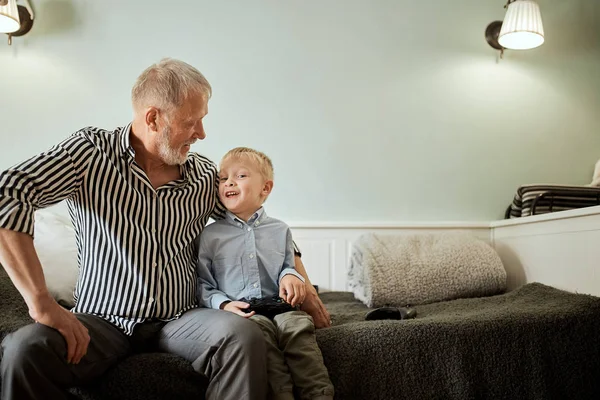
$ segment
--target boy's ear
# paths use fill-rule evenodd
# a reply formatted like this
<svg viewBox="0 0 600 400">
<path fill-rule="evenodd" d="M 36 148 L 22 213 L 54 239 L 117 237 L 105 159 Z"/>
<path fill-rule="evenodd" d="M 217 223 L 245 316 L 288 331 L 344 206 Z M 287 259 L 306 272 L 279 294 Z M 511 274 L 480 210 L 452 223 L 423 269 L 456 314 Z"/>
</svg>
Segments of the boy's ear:
<svg viewBox="0 0 600 400">
<path fill-rule="evenodd" d="M 274 183 L 273 180 L 266 180 L 263 186 L 262 193 L 265 196 L 269 195 L 271 193 L 273 186 Z"/>
</svg>

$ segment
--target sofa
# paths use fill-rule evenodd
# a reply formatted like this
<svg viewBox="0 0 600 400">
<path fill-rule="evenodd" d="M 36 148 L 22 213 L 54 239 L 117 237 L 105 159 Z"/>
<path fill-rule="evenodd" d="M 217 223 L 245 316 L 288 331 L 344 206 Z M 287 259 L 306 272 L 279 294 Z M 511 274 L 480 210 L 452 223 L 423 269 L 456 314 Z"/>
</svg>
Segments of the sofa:
<svg viewBox="0 0 600 400">
<path fill-rule="evenodd" d="M 335 398 L 344 400 L 361 399 L 401 400 L 440 399 L 600 399 L 600 298 L 568 292 L 538 283 L 529 283 L 509 292 L 426 302 L 414 306 L 417 315 L 415 319 L 366 321 L 364 316 L 372 309 L 350 292 L 326 292 L 319 295 L 332 316 L 332 327 L 317 330 L 317 340 L 336 391 Z M 174 355 L 162 353 L 131 354 L 98 380 L 83 386 L 70 388 L 73 398 L 86 400 L 135 399 L 203 399 L 207 378 L 195 372 L 187 361 Z M 68 221 L 57 216 L 40 214 L 36 224 L 36 245 L 52 294 L 62 303 L 69 303 L 67 289 L 72 290 L 74 261 L 63 255 L 73 251 L 72 241 L 59 242 L 70 234 Z M 32 322 L 23 301 L 4 270 L 0 266 L 0 340 L 20 327 Z M 59 268 L 63 275 L 52 268 Z"/>
<path fill-rule="evenodd" d="M 333 327 L 317 330 L 317 339 L 336 391 L 336 399 L 542 399 L 600 399 L 600 298 L 567 292 L 537 283 L 531 283 L 513 291 L 499 295 L 439 302 L 416 306 L 417 318 L 410 320 L 365 321 L 364 317 L 369 308 L 348 292 L 321 293 L 321 297 L 332 315 Z M 135 399 L 203 399 L 207 380 L 193 370 L 190 364 L 177 356 L 161 353 L 133 354 L 114 367 L 95 383 L 69 389 L 74 398 L 85 400 Z M 31 321 L 23 302 L 4 270 L 0 268 L 0 338 Z"/>
</svg>

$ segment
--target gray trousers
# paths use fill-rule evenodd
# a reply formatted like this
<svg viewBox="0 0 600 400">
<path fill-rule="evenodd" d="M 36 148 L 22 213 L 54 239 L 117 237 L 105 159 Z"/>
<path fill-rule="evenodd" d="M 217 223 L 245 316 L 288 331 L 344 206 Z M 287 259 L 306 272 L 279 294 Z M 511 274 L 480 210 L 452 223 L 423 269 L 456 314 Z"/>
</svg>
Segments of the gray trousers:
<svg viewBox="0 0 600 400">
<path fill-rule="evenodd" d="M 3 357 L 1 366 L 2 380 L 2 400 L 49 399 L 68 399 L 66 388 L 88 383 L 101 375 L 120 360 L 135 351 L 162 351 L 178 355 L 188 360 L 196 371 L 207 376 L 210 382 L 206 394 L 207 399 L 232 400 L 265 400 L 268 390 L 264 339 L 261 332 L 254 323 L 231 313 L 213 309 L 200 308 L 187 311 L 178 319 L 168 322 L 150 322 L 138 325 L 131 337 L 103 319 L 91 315 L 77 314 L 78 318 L 88 330 L 91 338 L 87 353 L 77 365 L 66 363 L 66 342 L 60 333 L 54 329 L 38 323 L 28 325 L 7 336 L 2 343 Z"/>
<path fill-rule="evenodd" d="M 321 352 L 316 341 L 315 330 L 313 320 L 307 313 L 300 311 L 292 311 L 277 315 L 272 320 L 261 315 L 254 315 L 250 319 L 259 325 L 263 333 L 267 348 L 267 367 L 270 390 L 270 398 L 277 400 L 294 400 L 293 392 L 294 387 L 298 390 L 301 399 L 333 399 L 334 389 L 325 366 Z"/>
</svg>

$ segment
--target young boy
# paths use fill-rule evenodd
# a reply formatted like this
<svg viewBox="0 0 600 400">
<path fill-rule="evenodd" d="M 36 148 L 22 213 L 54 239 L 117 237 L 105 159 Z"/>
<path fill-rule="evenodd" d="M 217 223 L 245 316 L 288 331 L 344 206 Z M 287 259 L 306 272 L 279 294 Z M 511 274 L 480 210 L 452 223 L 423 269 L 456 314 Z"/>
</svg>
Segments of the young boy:
<svg viewBox="0 0 600 400">
<path fill-rule="evenodd" d="M 262 206 L 273 188 L 273 169 L 271 161 L 265 154 L 252 149 L 240 147 L 229 151 L 221 160 L 219 176 L 219 197 L 228 210 L 226 218 L 207 226 L 200 237 L 198 268 L 198 299 L 202 306 L 229 311 L 258 323 L 266 339 L 270 391 L 273 399 L 294 400 L 293 391 L 295 385 L 302 399 L 332 399 L 334 391 L 316 341 L 315 330 L 311 317 L 302 311 L 290 311 L 274 316 L 272 320 L 253 311 L 249 313 L 245 311 L 250 304 L 239 299 L 280 297 L 292 306 L 301 304 L 306 294 L 304 279 L 294 268 L 294 257 L 292 237 L 289 227 L 281 221 L 267 216 Z"/>
</svg>

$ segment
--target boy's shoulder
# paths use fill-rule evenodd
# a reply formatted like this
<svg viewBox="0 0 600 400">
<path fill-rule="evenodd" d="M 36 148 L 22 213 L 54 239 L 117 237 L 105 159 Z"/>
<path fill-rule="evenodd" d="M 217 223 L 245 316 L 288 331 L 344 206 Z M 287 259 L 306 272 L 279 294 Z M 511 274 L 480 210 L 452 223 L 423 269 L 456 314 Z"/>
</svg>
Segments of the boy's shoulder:
<svg viewBox="0 0 600 400">
<path fill-rule="evenodd" d="M 289 229 L 289 227 L 287 223 L 279 219 L 275 218 L 271 216 L 266 216 L 268 217 L 264 219 L 263 225 L 270 225 L 283 229 Z"/>
</svg>

